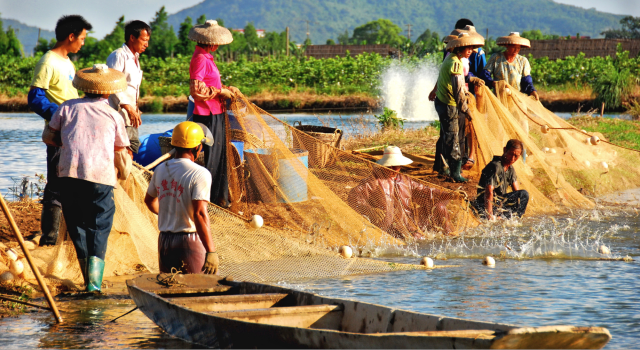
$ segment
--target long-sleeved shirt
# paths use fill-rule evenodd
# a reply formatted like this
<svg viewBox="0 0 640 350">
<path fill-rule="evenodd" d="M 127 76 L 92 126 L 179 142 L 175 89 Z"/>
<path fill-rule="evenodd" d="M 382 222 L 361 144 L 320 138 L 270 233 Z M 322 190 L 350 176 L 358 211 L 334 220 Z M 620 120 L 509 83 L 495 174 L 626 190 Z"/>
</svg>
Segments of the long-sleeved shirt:
<svg viewBox="0 0 640 350">
<path fill-rule="evenodd" d="M 107 63 L 108 67 L 122 72 L 125 74 L 127 82 L 127 89 L 122 92 L 110 95 L 109 100 L 109 105 L 116 110 L 124 119 L 126 126 L 131 126 L 131 122 L 127 112 L 119 106 L 124 105 L 130 105 L 136 109 L 139 96 L 139 92 L 143 74 L 139 62 L 139 54 L 132 52 L 125 43 L 123 46 L 117 49 L 110 54 L 107 59 Z"/>
<path fill-rule="evenodd" d="M 214 61 L 213 55 L 202 48 L 196 45 L 190 64 L 189 74 L 190 72 L 190 79 L 202 82 L 207 87 L 213 87 L 220 90 L 222 87 L 220 73 Z M 194 94 L 195 102 L 194 114 L 207 116 L 211 114 L 221 114 L 224 110 L 221 99 L 217 96 L 204 101 L 199 99 Z"/>
<path fill-rule="evenodd" d="M 524 93 L 529 94 L 536 90 L 533 84 L 531 73 L 531 68 L 528 59 L 522 55 L 517 55 L 512 63 L 508 62 L 503 53 L 495 53 L 488 61 L 483 72 L 480 77 L 485 81 L 487 85 L 492 86 L 494 81 L 503 80 L 519 91 Z"/>
</svg>

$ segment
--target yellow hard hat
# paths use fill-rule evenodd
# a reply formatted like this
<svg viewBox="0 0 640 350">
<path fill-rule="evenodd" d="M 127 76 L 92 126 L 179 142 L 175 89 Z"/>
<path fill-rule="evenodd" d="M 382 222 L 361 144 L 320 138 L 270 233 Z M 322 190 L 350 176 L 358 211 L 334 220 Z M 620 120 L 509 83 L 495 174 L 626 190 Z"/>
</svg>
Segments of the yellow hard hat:
<svg viewBox="0 0 640 350">
<path fill-rule="evenodd" d="M 171 146 L 189 149 L 190 148 L 194 148 L 201 144 L 205 144 L 211 146 L 213 143 L 213 138 L 209 130 L 202 124 L 189 121 L 185 121 L 177 125 L 173 130 L 171 141 Z"/>
</svg>

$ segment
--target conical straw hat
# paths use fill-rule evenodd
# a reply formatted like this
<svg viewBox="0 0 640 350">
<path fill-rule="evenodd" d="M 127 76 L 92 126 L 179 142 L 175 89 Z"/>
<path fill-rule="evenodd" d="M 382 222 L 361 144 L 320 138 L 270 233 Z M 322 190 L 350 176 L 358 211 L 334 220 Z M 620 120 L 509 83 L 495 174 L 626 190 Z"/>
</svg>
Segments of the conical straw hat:
<svg viewBox="0 0 640 350">
<path fill-rule="evenodd" d="M 456 39 L 452 40 L 447 44 L 446 49 L 449 50 L 459 47 L 463 47 L 470 46 L 476 48 L 484 46 L 484 38 L 478 34 L 466 33 L 460 33 Z"/>
<path fill-rule="evenodd" d="M 411 159 L 404 157 L 399 147 L 395 146 L 387 146 L 384 151 L 384 155 L 381 159 L 376 162 L 379 164 L 385 166 L 402 166 L 407 165 L 413 163 Z"/>
<path fill-rule="evenodd" d="M 77 72 L 72 82 L 73 87 L 86 93 L 99 94 L 113 94 L 127 90 L 127 83 L 125 74 L 119 71 L 110 68 L 105 64 L 94 64 L 94 66 L 90 68 L 85 68 Z"/>
<path fill-rule="evenodd" d="M 225 45 L 231 43 L 233 39 L 231 32 L 227 29 L 218 25 L 217 21 L 213 20 L 207 20 L 205 24 L 192 27 L 188 35 L 189 39 L 198 43 L 208 45 Z"/>
<path fill-rule="evenodd" d="M 519 35 L 519 32 L 512 32 L 507 36 L 499 37 L 496 41 L 497 45 L 503 46 L 511 44 L 514 45 L 519 45 L 521 46 L 530 48 L 531 47 L 530 42 L 528 39 L 524 38 Z"/>
<path fill-rule="evenodd" d="M 463 30 L 459 29 L 454 29 L 450 34 L 443 39 L 443 42 L 446 44 L 450 42 L 451 40 L 455 40 L 458 36 L 460 33 L 464 32 Z"/>
</svg>

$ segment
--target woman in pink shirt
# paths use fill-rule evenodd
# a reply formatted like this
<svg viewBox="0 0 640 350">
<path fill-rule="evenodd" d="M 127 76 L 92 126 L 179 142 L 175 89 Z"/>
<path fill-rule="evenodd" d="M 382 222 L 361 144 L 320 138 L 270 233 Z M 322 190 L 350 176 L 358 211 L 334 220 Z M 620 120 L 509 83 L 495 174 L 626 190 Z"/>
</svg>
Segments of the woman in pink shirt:
<svg viewBox="0 0 640 350">
<path fill-rule="evenodd" d="M 188 37 L 197 43 L 190 65 L 190 93 L 194 100 L 194 108 L 192 121 L 204 124 L 212 132 L 214 140 L 213 146 L 204 146 L 205 167 L 210 171 L 212 178 L 212 184 L 210 196 L 210 201 L 223 207 L 230 207 L 227 167 L 227 148 L 224 101 L 231 98 L 239 91 L 233 87 L 226 87 L 222 85 L 219 71 L 216 65 L 212 54 L 219 46 L 231 43 L 233 38 L 229 30 L 218 25 L 217 21 L 209 20 L 205 24 L 192 27 Z"/>
</svg>

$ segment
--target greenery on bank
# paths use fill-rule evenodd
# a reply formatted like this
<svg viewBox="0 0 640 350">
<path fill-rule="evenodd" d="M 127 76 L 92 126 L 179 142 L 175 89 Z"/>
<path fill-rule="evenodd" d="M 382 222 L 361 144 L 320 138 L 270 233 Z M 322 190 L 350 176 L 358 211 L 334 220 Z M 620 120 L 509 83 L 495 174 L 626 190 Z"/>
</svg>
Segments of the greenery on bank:
<svg viewBox="0 0 640 350">
<path fill-rule="evenodd" d="M 566 121 L 580 129 L 589 132 L 600 132 L 609 141 L 617 145 L 634 149 L 640 150 L 640 121 L 625 120 L 616 118 L 605 118 L 586 116 L 575 116 Z"/>
</svg>

